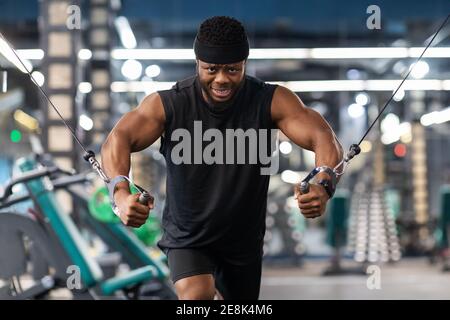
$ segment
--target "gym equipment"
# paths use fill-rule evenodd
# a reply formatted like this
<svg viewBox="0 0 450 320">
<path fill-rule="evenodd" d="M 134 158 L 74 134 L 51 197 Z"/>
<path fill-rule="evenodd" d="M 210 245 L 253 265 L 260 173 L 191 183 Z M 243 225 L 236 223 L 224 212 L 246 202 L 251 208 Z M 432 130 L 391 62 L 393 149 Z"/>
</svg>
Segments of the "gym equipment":
<svg viewBox="0 0 450 320">
<path fill-rule="evenodd" d="M 18 299 L 43 298 L 53 289 L 63 286 L 67 279 L 66 268 L 66 256 L 64 251 L 58 246 L 54 244 L 56 239 L 53 234 L 46 229 L 42 222 L 30 214 L 22 214 L 11 212 L 0 212 L 0 250 L 2 258 L 0 260 L 0 279 L 3 279 L 4 284 L 0 288 L 0 299 Z M 20 277 L 30 272 L 34 280 L 32 285 L 25 288 L 21 285 Z M 48 270 L 51 265 L 55 273 L 50 274 Z"/>
<path fill-rule="evenodd" d="M 337 177 L 343 175 L 351 159 L 352 159 L 361 152 L 360 145 L 379 119 L 402 86 L 430 46 L 436 37 L 445 25 L 450 17 L 450 13 L 448 15 L 434 34 L 427 45 L 424 49 L 421 54 L 416 60 L 396 89 L 392 94 L 371 124 L 357 144 L 352 144 L 349 149 L 345 157 L 333 168 L 323 166 L 315 168 L 301 181 L 299 186 L 302 194 L 305 194 L 309 192 L 309 183 L 318 173 L 327 172 L 331 179 L 330 184 L 332 185 Z M 327 186 L 326 190 L 329 191 Z"/>
<path fill-rule="evenodd" d="M 147 266 L 134 270 L 126 275 L 102 281 L 102 272 L 97 262 L 88 255 L 87 245 L 71 219 L 58 207 L 48 179 L 49 175 L 58 171 L 58 169 L 52 168 L 36 169 L 36 163 L 31 159 L 22 158 L 17 161 L 18 167 L 25 175 L 11 181 L 6 187 L 0 201 L 4 207 L 25 199 L 31 198 L 41 210 L 35 214 L 33 222 L 27 224 L 34 226 L 22 231 L 19 227 L 23 223 L 7 224 L 12 220 L 16 221 L 25 219 L 11 218 L 11 214 L 0 214 L 1 225 L 7 227 L 10 232 L 1 233 L 8 239 L 2 238 L 2 243 L 10 243 L 9 238 L 20 237 L 14 242 L 16 247 L 14 252 L 7 252 L 17 254 L 17 259 L 2 259 L 2 276 L 9 278 L 8 284 L 0 289 L 1 297 L 14 299 L 29 298 L 38 298 L 55 288 L 63 288 L 70 278 L 67 272 L 69 266 L 76 266 L 79 270 L 81 288 L 72 290 L 73 297 L 82 299 L 95 298 L 107 295 L 117 295 L 122 298 L 130 298 L 134 299 L 143 298 L 140 294 L 141 287 L 145 282 L 158 278 L 158 271 L 152 266 Z M 47 257 L 36 264 L 38 271 L 32 273 L 40 277 L 34 279 L 35 285 L 26 288 L 18 283 L 28 270 L 17 268 L 23 260 L 40 255 L 31 254 L 33 248 L 37 248 L 34 252 L 47 252 L 54 253 L 54 257 Z M 18 198 L 10 197 L 12 193 L 12 187 L 19 183 L 24 183 L 29 193 L 28 197 L 22 196 Z M 47 237 L 48 241 L 39 242 L 39 239 Z M 16 267 L 17 271 L 11 273 Z M 37 287 L 37 293 L 33 292 Z"/>
<path fill-rule="evenodd" d="M 438 243 L 441 248 L 448 248 L 450 245 L 449 241 L 450 215 L 450 185 L 445 185 L 440 188 L 440 212 L 439 223 L 440 235 Z"/>
<path fill-rule="evenodd" d="M 365 185 L 355 188 L 354 200 L 352 206 L 352 226 L 350 230 L 349 248 L 355 252 L 355 260 L 362 263 L 367 261 L 371 262 L 382 261 L 395 261 L 399 260 L 401 256 L 399 243 L 394 218 L 386 204 L 385 197 L 380 186 L 374 186 L 371 180 L 367 180 Z M 325 166 L 314 168 L 300 183 L 299 187 L 302 194 L 308 193 L 310 189 L 310 183 L 320 172 L 325 172 L 330 176 L 331 180 L 328 184 L 332 186 L 336 178 L 343 175 L 349 163 L 354 157 L 360 153 L 360 145 L 377 122 L 395 96 L 409 76 L 414 68 L 421 59 L 436 37 L 441 30 L 446 24 L 450 16 L 449 14 L 432 37 L 425 48 L 387 101 L 378 113 L 377 117 L 374 119 L 357 144 L 352 144 L 347 153 L 339 163 L 333 168 L 329 168 Z M 330 194 L 330 188 L 325 186 L 328 194 Z"/>
<path fill-rule="evenodd" d="M 401 256 L 400 248 L 396 224 L 391 210 L 386 204 L 384 192 L 381 187 L 373 186 L 371 182 L 371 175 L 366 175 L 366 181 L 360 181 L 355 187 L 350 212 L 350 223 L 348 239 L 349 239 L 348 247 L 350 251 L 354 253 L 354 260 L 361 263 L 392 262 L 400 260 Z"/>
<path fill-rule="evenodd" d="M 303 241 L 303 237 L 306 227 L 305 218 L 299 212 L 297 203 L 293 196 L 290 196 L 292 192 L 292 187 L 282 181 L 280 175 L 273 175 L 271 179 L 269 187 L 266 221 L 266 231 L 264 239 L 264 263 L 282 264 L 285 263 L 291 265 L 300 266 L 306 250 Z"/>
<path fill-rule="evenodd" d="M 97 189 L 89 200 L 88 204 L 90 212 L 95 218 L 101 222 L 106 223 L 116 223 L 120 221 L 119 217 L 112 212 L 108 191 L 106 187 L 101 187 Z"/>
<path fill-rule="evenodd" d="M 328 212 L 326 216 L 326 221 L 327 233 L 326 240 L 327 244 L 334 248 L 338 249 L 346 244 L 347 239 L 347 225 L 349 206 L 350 198 L 349 191 L 340 189 L 331 200 L 328 208 Z"/>
<path fill-rule="evenodd" d="M 80 227 L 86 236 L 85 228 L 89 228 L 88 232 L 98 236 L 114 253 L 118 254 L 127 265 L 133 269 L 148 266 L 154 267 L 157 272 L 157 278 L 141 287 L 140 295 L 157 299 L 176 299 L 177 297 L 168 278 L 168 269 L 166 265 L 166 257 L 156 246 L 145 247 L 142 243 L 153 246 L 160 234 L 159 221 L 156 217 L 157 207 L 153 210 L 148 222 L 140 228 L 126 228 L 112 211 L 110 201 L 105 187 L 101 187 L 94 192 L 94 197 L 90 196 L 87 191 L 92 183 L 93 173 L 75 174 L 75 170 L 63 170 L 57 166 L 49 154 L 45 154 L 38 136 L 34 132 L 30 132 L 29 137 L 33 153 L 32 158 L 42 167 L 52 171 L 57 170 L 57 174 L 51 173 L 50 177 L 54 190 L 63 189 L 71 195 L 79 207 L 77 213 L 77 221 L 81 223 Z M 100 265 L 104 274 L 110 277 L 114 275 L 118 265 L 117 258 L 110 259 L 110 253 L 106 259 L 102 259 Z M 97 207 L 105 210 L 99 219 L 107 223 L 101 222 L 92 215 L 91 209 L 96 213 Z M 153 228 L 149 232 L 145 230 L 144 235 L 141 235 L 141 239 L 136 238 L 137 232 L 143 228 Z M 135 193 L 139 191 L 131 185 L 131 191 Z"/>
<path fill-rule="evenodd" d="M 141 227 L 133 229 L 133 231 L 136 235 L 144 244 L 148 246 L 152 246 L 156 245 L 157 241 L 161 238 L 162 234 L 159 221 L 153 216 L 149 216 L 149 217 L 145 223 Z"/>
<path fill-rule="evenodd" d="M 440 202 L 441 200 L 440 209 L 440 214 L 438 222 L 438 235 L 437 240 L 438 246 L 444 260 L 443 271 L 450 272 L 450 243 L 449 239 L 450 233 L 450 185 L 443 185 L 440 189 Z"/>
<path fill-rule="evenodd" d="M 10 248 L 2 248 L 2 255 L 5 254 L 0 267 L 0 274 L 2 278 L 8 280 L 8 285 L 1 287 L 1 299 L 18 299 L 39 298 L 44 296 L 51 290 L 58 287 L 63 287 L 68 278 L 66 271 L 68 266 L 77 265 L 80 269 L 85 287 L 92 287 L 102 276 L 100 269 L 93 259 L 86 255 L 83 245 L 70 220 L 65 216 L 59 217 L 56 212 L 49 210 L 48 222 L 40 212 L 28 212 L 24 214 L 5 212 L 0 213 L 0 218 L 2 229 L 2 245 Z M 1 198 L 2 207 L 6 207 L 19 202 L 29 199 L 29 195 L 9 199 L 12 193 L 12 188 L 19 183 L 30 183 L 35 182 L 34 186 L 44 189 L 43 185 L 36 185 L 42 182 L 42 178 L 56 172 L 56 168 L 47 169 L 30 171 L 18 178 L 14 179 L 6 186 L 5 191 Z M 20 284 L 20 277 L 28 276 L 27 264 L 32 265 L 33 286 L 26 288 Z M 86 298 L 90 296 L 86 290 L 73 292 L 74 298 Z M 41 200 L 54 203 L 53 197 L 47 197 L 43 192 Z M 51 226 L 53 224 L 59 228 L 61 235 L 57 234 Z M 42 257 L 38 261 L 30 257 Z M 70 257 L 72 252 L 74 260 Z M 51 273 L 51 268 L 55 273 Z"/>
<path fill-rule="evenodd" d="M 90 213 L 99 221 L 105 223 L 117 223 L 121 221 L 116 214 L 112 210 L 108 191 L 106 187 L 102 186 L 97 189 L 89 200 L 88 205 Z M 154 246 L 161 236 L 161 232 L 160 223 L 154 215 L 150 215 L 145 223 L 140 228 L 133 228 L 133 231 L 140 240 L 147 246 Z M 139 191 L 133 186 L 130 187 L 132 193 L 138 193 Z"/>
<path fill-rule="evenodd" d="M 72 136 L 84 152 L 83 159 L 90 164 L 92 169 L 97 172 L 99 176 L 107 186 L 110 182 L 110 179 L 103 170 L 100 164 L 95 157 L 95 153 L 91 150 L 87 150 L 81 142 L 77 136 L 73 128 L 70 126 L 68 124 L 57 107 L 53 103 L 47 94 L 38 83 L 34 78 L 32 74 L 17 53 L 15 49 L 3 35 L 0 31 L 0 37 L 9 48 L 22 66 L 30 78 L 33 83 L 45 98 L 57 114 L 64 125 L 70 132 Z M 142 204 L 147 205 L 149 201 L 153 198 L 149 193 L 138 185 L 134 184 L 135 187 L 139 190 L 140 194 L 138 202 Z M 132 183 L 130 180 L 130 186 Z M 113 208 L 114 211 L 117 208 Z"/>
<path fill-rule="evenodd" d="M 338 189 L 334 197 L 330 201 L 326 215 L 326 243 L 333 248 L 333 254 L 330 261 L 330 265 L 322 272 L 322 275 L 327 276 L 356 274 L 365 275 L 366 273 L 363 267 L 343 267 L 341 262 L 342 256 L 342 249 L 347 245 L 348 225 L 350 206 L 350 192 L 346 189 Z"/>
<path fill-rule="evenodd" d="M 5 70 L 0 70 L 0 93 L 6 93 L 7 91 L 7 71 Z"/>
<path fill-rule="evenodd" d="M 62 189 L 69 193 L 80 207 L 78 219 L 82 222 L 84 227 L 88 227 L 90 231 L 97 236 L 115 252 L 119 253 L 123 261 L 132 269 L 148 266 L 154 267 L 157 272 L 157 278 L 153 281 L 141 287 L 140 295 L 157 299 L 177 299 L 176 295 L 169 281 L 168 276 L 169 272 L 166 266 L 166 256 L 156 247 L 147 247 L 143 245 L 142 240 L 137 238 L 136 231 L 139 229 L 125 227 L 120 221 L 112 212 L 108 196 L 103 189 L 103 199 L 107 202 L 109 217 L 116 221 L 101 222 L 92 215 L 90 211 L 90 203 L 92 199 L 86 191 L 86 186 L 81 183 L 90 182 L 92 174 L 82 174 L 74 175 L 69 171 L 64 171 L 60 170 L 65 176 L 54 176 L 52 182 L 55 190 Z M 40 164 L 51 168 L 56 167 L 49 154 L 34 154 Z M 160 232 L 159 223 L 156 217 L 151 216 L 152 221 L 157 221 L 158 233 Z M 105 273 L 105 267 L 103 264 L 102 269 Z M 150 240 L 157 242 L 154 238 Z M 107 265 L 106 268 L 111 269 Z"/>
</svg>

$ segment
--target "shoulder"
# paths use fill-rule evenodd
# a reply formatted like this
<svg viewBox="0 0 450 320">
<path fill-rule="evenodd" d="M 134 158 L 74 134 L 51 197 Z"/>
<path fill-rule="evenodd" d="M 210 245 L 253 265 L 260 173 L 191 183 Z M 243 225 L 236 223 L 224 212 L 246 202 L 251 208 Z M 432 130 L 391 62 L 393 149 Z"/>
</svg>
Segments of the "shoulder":
<svg viewBox="0 0 450 320">
<path fill-rule="evenodd" d="M 164 121 L 165 119 L 165 113 L 161 97 L 159 93 L 160 92 L 155 92 L 146 96 L 141 102 L 136 110 L 138 111 L 138 113 L 146 117 L 150 117 L 156 119 L 158 119 Z"/>
<path fill-rule="evenodd" d="M 273 102 L 282 103 L 297 102 L 295 103 L 301 102 L 301 101 L 297 94 L 294 93 L 294 92 L 287 88 L 283 86 L 279 85 L 280 86 L 277 86 L 274 92 L 273 101 Z"/>
<path fill-rule="evenodd" d="M 272 119 L 276 121 L 286 117 L 287 116 L 292 116 L 300 113 L 304 111 L 306 107 L 301 100 L 298 95 L 289 89 L 283 86 L 277 86 L 273 95 L 271 109 Z"/>
<path fill-rule="evenodd" d="M 160 106 L 162 106 L 162 102 L 161 97 L 159 92 L 155 92 L 146 96 L 141 102 L 139 106 L 140 107 L 145 107 L 154 108 Z"/>
</svg>

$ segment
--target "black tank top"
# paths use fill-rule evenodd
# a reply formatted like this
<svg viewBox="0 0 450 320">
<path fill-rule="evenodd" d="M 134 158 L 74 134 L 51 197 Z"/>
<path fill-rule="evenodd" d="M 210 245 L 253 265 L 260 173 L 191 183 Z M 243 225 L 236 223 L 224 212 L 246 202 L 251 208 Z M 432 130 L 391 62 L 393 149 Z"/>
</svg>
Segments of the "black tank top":
<svg viewBox="0 0 450 320">
<path fill-rule="evenodd" d="M 247 139 L 244 147 L 235 141 L 234 151 L 229 146 L 228 133 L 241 129 L 245 132 L 261 132 L 276 128 L 271 118 L 270 108 L 275 86 L 246 75 L 242 85 L 235 95 L 231 103 L 225 107 L 213 106 L 206 103 L 202 95 L 199 79 L 195 76 L 176 83 L 172 89 L 158 92 L 162 100 L 166 116 L 165 131 L 162 138 L 160 151 L 166 159 L 167 169 L 166 201 L 162 219 L 164 234 L 158 244 L 161 249 L 166 250 L 172 248 L 202 248 L 231 254 L 241 260 L 261 254 L 265 228 L 265 219 L 268 187 L 270 175 L 261 175 L 261 168 L 265 166 L 258 160 L 256 164 L 250 161 L 251 146 Z M 221 140 L 216 137 L 207 139 L 203 136 L 208 129 L 215 129 L 223 135 L 223 147 L 207 153 L 216 157 L 213 163 L 202 156 L 207 152 L 206 148 L 212 141 Z M 238 152 L 242 152 L 245 147 L 245 161 L 239 163 L 237 159 Z M 191 149 L 179 150 L 182 139 Z M 183 139 L 187 134 L 191 139 Z M 272 154 L 270 148 L 266 155 Z"/>
</svg>

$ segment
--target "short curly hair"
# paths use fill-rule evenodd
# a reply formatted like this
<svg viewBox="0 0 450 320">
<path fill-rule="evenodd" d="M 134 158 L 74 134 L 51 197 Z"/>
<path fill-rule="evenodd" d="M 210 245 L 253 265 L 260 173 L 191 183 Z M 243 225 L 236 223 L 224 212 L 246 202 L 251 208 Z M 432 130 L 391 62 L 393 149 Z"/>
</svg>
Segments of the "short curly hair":
<svg viewBox="0 0 450 320">
<path fill-rule="evenodd" d="M 243 25 L 237 20 L 231 17 L 223 16 L 214 16 L 203 21 L 200 26 L 198 32 L 197 37 L 199 41 L 205 44 L 210 45 L 222 46 L 231 45 L 242 43 L 247 41 L 247 37 L 245 29 Z"/>
</svg>

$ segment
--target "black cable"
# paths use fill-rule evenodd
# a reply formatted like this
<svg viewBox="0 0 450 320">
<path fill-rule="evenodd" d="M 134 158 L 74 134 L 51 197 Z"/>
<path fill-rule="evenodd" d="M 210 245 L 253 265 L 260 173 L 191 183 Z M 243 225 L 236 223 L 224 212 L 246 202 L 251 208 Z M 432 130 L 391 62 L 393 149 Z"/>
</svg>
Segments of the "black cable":
<svg viewBox="0 0 450 320">
<path fill-rule="evenodd" d="M 58 115 L 62 121 L 64 125 L 68 128 L 71 134 L 83 150 L 87 153 L 88 151 L 83 145 L 77 136 L 73 128 L 69 126 L 67 122 L 64 119 L 60 112 L 50 99 L 44 90 L 37 83 L 31 73 L 26 66 L 22 60 L 18 55 L 15 49 L 3 35 L 0 31 L 0 37 L 7 43 L 11 50 L 17 58 L 29 76 L 32 81 L 36 84 L 40 91 L 45 97 Z"/>
<path fill-rule="evenodd" d="M 430 46 L 438 34 L 445 25 L 450 17 L 450 13 L 444 21 L 440 26 L 432 38 L 419 57 L 409 70 L 405 77 L 403 79 L 397 88 L 388 100 L 377 116 L 358 143 L 358 147 L 360 145 L 375 124 L 383 113 L 387 107 L 399 90 L 403 84 L 407 79 L 414 68 L 417 64 L 422 58 L 424 54 Z"/>
</svg>

